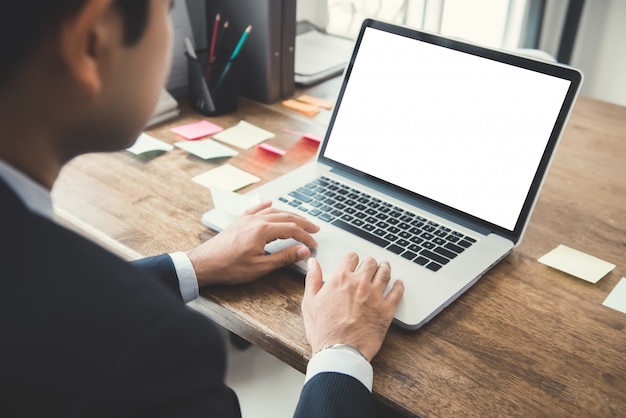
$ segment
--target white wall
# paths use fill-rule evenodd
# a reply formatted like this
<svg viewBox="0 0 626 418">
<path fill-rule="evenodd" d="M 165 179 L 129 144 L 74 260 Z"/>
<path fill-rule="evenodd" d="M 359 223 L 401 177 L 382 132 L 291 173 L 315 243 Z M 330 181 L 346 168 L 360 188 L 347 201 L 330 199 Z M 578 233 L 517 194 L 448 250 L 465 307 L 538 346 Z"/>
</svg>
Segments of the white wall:
<svg viewBox="0 0 626 418">
<path fill-rule="evenodd" d="M 581 91 L 582 95 L 589 96 L 621 105 L 626 107 L 626 0 L 587 0 L 585 6 L 572 56 L 571 65 L 583 71 L 585 78 Z M 566 3 L 562 1 L 549 1 L 547 5 L 542 38 L 540 48 L 556 56 L 562 25 L 562 21 L 566 11 Z"/>
</svg>

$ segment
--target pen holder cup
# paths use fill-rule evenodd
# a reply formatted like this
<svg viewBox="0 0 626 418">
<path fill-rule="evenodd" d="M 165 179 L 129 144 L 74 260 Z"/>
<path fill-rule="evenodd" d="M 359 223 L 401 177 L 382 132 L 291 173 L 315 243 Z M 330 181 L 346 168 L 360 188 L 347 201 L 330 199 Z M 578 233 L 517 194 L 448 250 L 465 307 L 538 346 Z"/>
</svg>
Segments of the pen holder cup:
<svg viewBox="0 0 626 418">
<path fill-rule="evenodd" d="M 189 99 L 192 107 L 203 115 L 210 116 L 215 116 L 228 113 L 233 112 L 237 109 L 237 84 L 236 73 L 231 66 L 227 64 L 221 65 L 213 65 L 209 69 L 208 60 L 208 54 L 199 51 L 196 53 L 198 58 L 194 58 L 187 54 Z"/>
</svg>

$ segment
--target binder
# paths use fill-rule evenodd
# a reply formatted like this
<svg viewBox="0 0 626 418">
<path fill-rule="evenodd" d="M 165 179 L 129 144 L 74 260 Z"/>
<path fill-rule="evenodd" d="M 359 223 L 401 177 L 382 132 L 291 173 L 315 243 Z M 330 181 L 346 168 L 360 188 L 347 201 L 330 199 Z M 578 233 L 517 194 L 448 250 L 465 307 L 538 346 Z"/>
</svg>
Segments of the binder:
<svg viewBox="0 0 626 418">
<path fill-rule="evenodd" d="M 252 30 L 235 64 L 239 85 L 240 95 L 265 103 L 273 103 L 293 95 L 295 87 L 294 76 L 296 21 L 296 0 L 211 0 L 206 2 L 206 11 L 207 31 L 210 35 L 215 15 L 220 12 L 222 22 L 229 21 L 228 35 L 221 47 L 231 51 L 238 39 L 248 25 L 252 25 Z"/>
</svg>

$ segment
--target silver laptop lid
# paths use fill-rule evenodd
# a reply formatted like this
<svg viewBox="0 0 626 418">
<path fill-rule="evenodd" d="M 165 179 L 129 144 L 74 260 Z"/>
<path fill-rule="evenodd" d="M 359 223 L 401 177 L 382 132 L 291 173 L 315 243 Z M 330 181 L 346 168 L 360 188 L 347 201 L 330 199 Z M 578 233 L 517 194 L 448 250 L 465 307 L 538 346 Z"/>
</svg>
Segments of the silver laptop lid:
<svg viewBox="0 0 626 418">
<path fill-rule="evenodd" d="M 362 25 L 319 156 L 320 161 L 334 166 L 349 174 L 391 191 L 413 204 L 423 204 L 480 228 L 497 233 L 517 242 L 521 237 L 581 82 L 582 74 L 575 69 L 534 60 L 373 20 L 366 20 Z"/>
</svg>

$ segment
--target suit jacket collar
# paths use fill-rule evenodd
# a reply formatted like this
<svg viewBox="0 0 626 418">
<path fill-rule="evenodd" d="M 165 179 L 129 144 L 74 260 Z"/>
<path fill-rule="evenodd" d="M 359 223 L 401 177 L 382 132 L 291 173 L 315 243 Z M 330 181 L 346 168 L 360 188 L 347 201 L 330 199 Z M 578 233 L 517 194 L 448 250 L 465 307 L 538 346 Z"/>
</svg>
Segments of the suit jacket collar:
<svg viewBox="0 0 626 418">
<path fill-rule="evenodd" d="M 0 161 L 0 178 L 5 184 L 20 200 L 29 210 L 53 221 L 53 209 L 51 197 L 49 191 L 13 167 L 1 160 Z"/>
</svg>

